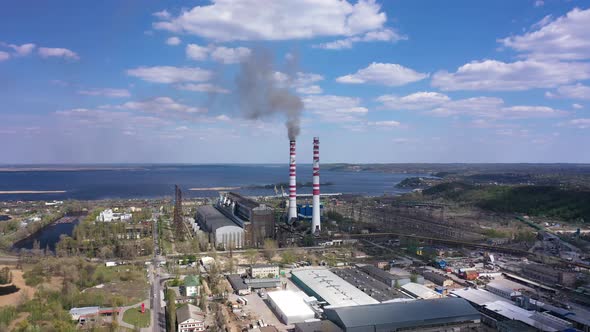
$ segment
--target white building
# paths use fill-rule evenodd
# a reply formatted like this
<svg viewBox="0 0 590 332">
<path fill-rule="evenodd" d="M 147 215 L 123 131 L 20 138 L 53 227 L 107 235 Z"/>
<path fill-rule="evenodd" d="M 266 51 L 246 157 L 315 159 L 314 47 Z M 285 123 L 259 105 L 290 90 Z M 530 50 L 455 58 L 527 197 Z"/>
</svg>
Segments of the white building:
<svg viewBox="0 0 590 332">
<path fill-rule="evenodd" d="M 270 305 L 278 315 L 283 322 L 288 325 L 295 323 L 299 323 L 311 319 L 315 318 L 315 313 L 305 301 L 306 297 L 304 293 L 287 290 L 282 290 L 267 293 Z"/>
<path fill-rule="evenodd" d="M 103 222 L 122 221 L 126 221 L 131 220 L 132 216 L 132 214 L 128 213 L 119 213 L 115 212 L 114 213 L 112 209 L 107 209 L 103 211 L 102 210 L 96 220 L 96 221 Z"/>
<path fill-rule="evenodd" d="M 402 289 L 411 295 L 417 297 L 421 299 L 429 299 L 440 298 L 443 296 L 442 295 L 438 293 L 423 285 L 418 284 L 416 283 L 411 282 L 401 286 Z"/>
<path fill-rule="evenodd" d="M 279 275 L 279 266 L 274 264 L 255 264 L 250 266 L 250 274 L 252 278 L 277 278 Z"/>
<path fill-rule="evenodd" d="M 201 309 L 191 304 L 187 304 L 178 308 L 177 308 L 176 312 L 178 328 L 178 332 L 186 332 L 205 331 L 205 316 L 201 310 Z"/>
</svg>

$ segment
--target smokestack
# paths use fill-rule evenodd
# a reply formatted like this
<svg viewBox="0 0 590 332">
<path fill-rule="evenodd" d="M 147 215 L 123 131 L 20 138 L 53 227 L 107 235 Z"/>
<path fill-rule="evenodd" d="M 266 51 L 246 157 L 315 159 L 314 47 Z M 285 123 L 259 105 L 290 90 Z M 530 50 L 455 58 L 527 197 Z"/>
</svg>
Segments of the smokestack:
<svg viewBox="0 0 590 332">
<path fill-rule="evenodd" d="M 289 176 L 289 202 L 288 221 L 290 221 L 294 218 L 297 218 L 296 193 L 296 140 L 290 140 L 290 153 Z"/>
<path fill-rule="evenodd" d="M 313 200 L 312 223 L 312 233 L 315 233 L 321 231 L 320 212 L 320 190 L 319 167 L 319 137 L 314 137 L 313 142 L 313 193 Z"/>
</svg>

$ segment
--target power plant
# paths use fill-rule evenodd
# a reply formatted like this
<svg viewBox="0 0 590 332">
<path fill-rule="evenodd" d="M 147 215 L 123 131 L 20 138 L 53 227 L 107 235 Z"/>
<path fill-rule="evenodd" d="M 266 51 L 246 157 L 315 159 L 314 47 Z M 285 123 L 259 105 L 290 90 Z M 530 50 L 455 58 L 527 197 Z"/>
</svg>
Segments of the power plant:
<svg viewBox="0 0 590 332">
<path fill-rule="evenodd" d="M 320 190 L 319 167 L 319 137 L 314 137 L 313 142 L 313 178 L 312 183 L 313 205 L 311 229 L 312 233 L 318 233 L 321 231 L 320 212 Z"/>
<path fill-rule="evenodd" d="M 289 176 L 289 195 L 288 218 L 289 223 L 294 219 L 297 219 L 296 189 L 297 186 L 296 181 L 296 140 L 290 140 L 290 153 Z"/>
</svg>

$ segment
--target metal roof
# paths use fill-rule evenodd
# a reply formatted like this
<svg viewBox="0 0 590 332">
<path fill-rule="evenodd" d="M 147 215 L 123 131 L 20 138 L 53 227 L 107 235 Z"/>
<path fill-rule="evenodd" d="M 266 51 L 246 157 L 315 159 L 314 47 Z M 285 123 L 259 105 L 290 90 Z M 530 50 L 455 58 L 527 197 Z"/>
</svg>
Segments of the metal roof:
<svg viewBox="0 0 590 332">
<path fill-rule="evenodd" d="M 467 288 L 462 289 L 455 289 L 450 293 L 466 300 L 479 306 L 485 305 L 486 303 L 498 301 L 505 301 L 505 299 L 488 291 L 481 289 Z"/>
<path fill-rule="evenodd" d="M 176 313 L 177 321 L 178 324 L 182 323 L 191 318 L 196 320 L 203 321 L 205 317 L 203 313 L 200 308 L 191 304 L 186 304 L 176 309 Z"/>
<path fill-rule="evenodd" d="M 420 298 L 425 299 L 440 298 L 442 295 L 438 293 L 425 286 L 415 283 L 410 282 L 401 286 L 401 288 L 410 293 Z"/>
<path fill-rule="evenodd" d="M 197 208 L 197 214 L 202 216 L 205 220 L 204 221 L 208 230 L 212 232 L 222 227 L 228 226 L 241 227 L 235 223 L 230 219 L 223 214 L 214 207 L 209 205 L 205 205 L 207 206 L 202 206 Z"/>
<path fill-rule="evenodd" d="M 359 305 L 380 303 L 332 272 L 327 269 L 313 268 L 310 269 L 296 269 L 291 272 L 293 277 L 307 286 L 314 294 L 309 294 L 318 297 L 334 307 Z"/>
<path fill-rule="evenodd" d="M 457 298 L 442 298 L 444 299 L 421 300 L 402 302 L 384 303 L 349 307 L 331 308 L 325 310 L 326 316 L 340 326 L 346 329 L 356 327 L 371 326 L 380 327 L 376 330 L 394 330 L 394 329 L 415 327 L 465 321 L 477 321 L 481 319 L 480 313 L 471 306 L 467 301 Z"/>
<path fill-rule="evenodd" d="M 227 196 L 238 203 L 247 207 L 251 209 L 258 207 L 260 204 L 253 200 L 249 198 L 243 196 L 238 193 L 233 192 L 229 192 Z"/>
<path fill-rule="evenodd" d="M 200 278 L 194 275 L 187 275 L 184 279 L 184 285 L 187 286 L 200 286 Z"/>
<path fill-rule="evenodd" d="M 240 275 L 236 274 L 230 274 L 232 275 L 227 275 L 227 278 L 231 285 L 233 289 L 237 291 L 240 290 L 248 289 L 248 285 L 246 285 L 244 281 Z"/>
<path fill-rule="evenodd" d="M 268 292 L 267 295 L 275 304 L 284 315 L 288 317 L 307 317 L 311 316 L 313 318 L 315 314 L 313 310 L 304 302 L 305 294 L 302 292 L 297 292 L 289 290 L 283 290 L 279 291 Z"/>
<path fill-rule="evenodd" d="M 387 280 L 392 282 L 398 279 L 400 279 L 387 272 L 372 265 L 364 265 L 366 266 L 361 266 L 360 269 L 370 275 L 372 275 L 382 279 Z"/>
</svg>

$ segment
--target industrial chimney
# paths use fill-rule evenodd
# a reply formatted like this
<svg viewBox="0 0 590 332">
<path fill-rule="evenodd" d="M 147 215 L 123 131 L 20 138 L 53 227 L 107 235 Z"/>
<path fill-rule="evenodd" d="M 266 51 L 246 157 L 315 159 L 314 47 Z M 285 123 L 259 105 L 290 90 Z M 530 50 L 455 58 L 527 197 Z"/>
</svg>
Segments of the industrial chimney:
<svg viewBox="0 0 590 332">
<path fill-rule="evenodd" d="M 289 174 L 289 202 L 288 219 L 289 223 L 293 218 L 297 218 L 296 193 L 296 140 L 290 140 L 290 160 L 289 169 L 290 173 Z"/>
<path fill-rule="evenodd" d="M 312 223 L 312 234 L 321 231 L 320 212 L 320 190 L 319 167 L 319 137 L 314 137 L 313 142 L 313 178 L 312 182 L 313 186 L 313 200 Z"/>
</svg>

